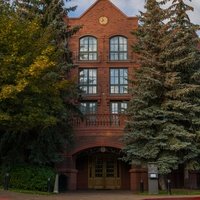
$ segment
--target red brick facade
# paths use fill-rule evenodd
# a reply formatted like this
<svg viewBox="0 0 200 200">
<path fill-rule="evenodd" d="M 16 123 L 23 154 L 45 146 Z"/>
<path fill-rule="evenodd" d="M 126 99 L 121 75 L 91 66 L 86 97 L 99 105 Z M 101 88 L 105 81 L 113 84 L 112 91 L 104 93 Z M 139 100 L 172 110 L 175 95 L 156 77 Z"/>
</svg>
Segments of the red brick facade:
<svg viewBox="0 0 200 200">
<path fill-rule="evenodd" d="M 71 26 L 82 25 L 82 28 L 70 39 L 70 48 L 73 53 L 73 62 L 77 65 L 70 77 L 78 82 L 80 81 L 80 70 L 87 69 L 95 69 L 97 73 L 95 77 L 97 80 L 97 88 L 95 94 L 82 94 L 79 103 L 84 102 L 95 102 L 97 106 L 95 115 L 95 119 L 82 121 L 78 119 L 74 122 L 75 136 L 75 146 L 67 153 L 65 161 L 59 168 L 60 173 L 67 175 L 67 189 L 71 190 L 82 189 L 129 189 L 137 192 L 140 188 L 140 181 L 143 180 L 144 184 L 144 189 L 147 190 L 147 170 L 134 167 L 117 159 L 112 160 L 113 157 L 121 157 L 120 151 L 123 145 L 121 140 L 125 123 L 125 115 L 112 115 L 111 106 L 111 102 L 127 102 L 130 98 L 129 93 L 111 94 L 111 69 L 127 69 L 129 79 L 134 67 L 138 67 L 136 55 L 132 52 L 131 47 L 135 40 L 134 36 L 130 33 L 133 29 L 137 29 L 138 21 L 137 17 L 128 17 L 123 13 L 114 5 L 108 0 L 97 0 L 80 18 L 70 18 L 66 19 Z M 116 59 L 112 60 L 110 56 L 111 46 L 111 38 L 120 36 L 127 39 L 127 59 Z M 92 37 L 96 39 L 97 43 L 97 55 L 96 59 L 81 59 L 80 54 L 81 47 L 80 42 L 83 37 Z M 101 165 L 105 175 L 103 183 L 100 178 L 98 166 Z M 109 163 L 110 159 L 113 163 L 113 174 L 109 174 Z M 117 119 L 117 124 L 112 121 L 113 116 Z M 97 163 L 98 158 L 100 164 Z M 113 176 L 115 178 L 108 178 Z"/>
<path fill-rule="evenodd" d="M 120 68 L 124 67 L 128 69 L 128 73 L 131 74 L 131 70 L 135 65 L 134 53 L 132 53 L 131 46 L 134 42 L 134 38 L 130 31 L 137 27 L 137 18 L 129 17 L 125 16 L 120 10 L 107 0 L 99 0 L 90 8 L 79 18 L 68 19 L 71 26 L 78 25 L 83 25 L 79 32 L 74 36 L 72 38 L 70 42 L 70 47 L 73 53 L 74 61 L 78 66 L 73 73 L 73 77 L 78 81 L 78 71 L 82 68 L 97 68 L 97 73 L 98 91 L 96 95 L 83 95 L 83 100 L 93 101 L 97 101 L 98 105 L 97 112 L 99 114 L 103 114 L 105 119 L 110 113 L 110 107 L 109 105 L 110 101 L 124 101 L 129 100 L 129 95 L 125 94 L 121 95 L 118 94 L 110 95 L 109 88 L 109 69 L 112 67 L 116 68 Z M 121 143 L 118 139 L 122 135 L 124 126 L 122 125 L 120 128 L 116 127 L 108 129 L 108 127 L 104 128 L 91 127 L 90 129 L 84 127 L 80 130 L 79 128 L 77 131 L 77 136 L 79 138 L 76 144 L 77 148 L 74 152 L 82 150 L 85 148 L 96 146 L 112 146 L 117 148 L 121 148 Z M 97 38 L 98 54 L 98 61 L 78 61 L 79 43 L 79 39 L 84 36 L 93 36 Z M 114 36 L 118 36 L 118 35 L 128 38 L 128 59 L 124 61 L 109 61 L 109 39 Z M 100 24 L 99 20 L 101 16 L 106 16 L 109 22 L 105 25 Z"/>
<path fill-rule="evenodd" d="M 111 102 L 127 102 L 130 98 L 128 93 L 118 94 L 111 94 L 110 89 L 110 73 L 111 73 L 110 69 L 127 69 L 129 78 L 131 76 L 132 68 L 137 67 L 136 57 L 132 51 L 131 46 L 134 43 L 135 39 L 131 33 L 132 29 L 137 29 L 138 19 L 135 17 L 128 17 L 108 0 L 97 0 L 84 14 L 78 18 L 71 18 L 67 19 L 70 26 L 82 25 L 82 28 L 70 39 L 70 48 L 73 53 L 73 61 L 78 67 L 72 71 L 71 78 L 79 82 L 80 77 L 78 72 L 82 69 L 96 69 L 97 73 L 97 92 L 94 94 L 83 94 L 81 97 L 81 101 L 86 102 L 96 102 L 97 106 L 95 124 L 88 124 L 84 121 L 76 121 L 74 125 L 75 131 L 75 144 L 73 148 L 66 157 L 66 163 L 63 163 L 62 168 L 60 165 L 60 170 L 68 176 L 68 189 L 72 190 L 94 188 L 101 188 L 101 185 L 96 185 L 92 186 L 93 182 L 90 183 L 89 166 L 90 164 L 89 157 L 97 154 L 101 156 L 106 155 L 105 161 L 109 157 L 115 156 L 120 157 L 120 151 L 123 145 L 120 139 L 122 138 L 123 133 L 125 116 L 121 115 L 117 115 L 118 124 L 110 125 L 111 111 Z M 125 189 L 138 190 L 140 180 L 145 172 L 138 169 L 137 171 L 132 170 L 130 165 L 121 161 L 120 162 L 120 174 L 118 183 L 113 182 L 113 186 L 106 182 L 102 188 Z M 97 58 L 90 60 L 85 59 L 81 60 L 79 55 L 80 51 L 80 39 L 87 36 L 96 38 L 97 44 Z M 112 60 L 110 57 L 110 39 L 119 36 L 127 39 L 127 57 L 124 59 L 116 59 Z M 92 151 L 98 151 L 85 157 L 83 153 L 87 154 Z M 103 148 L 101 147 L 105 148 L 105 153 L 97 150 Z M 145 186 L 147 185 L 146 178 L 144 178 Z M 112 151 L 115 151 L 114 155 Z M 136 176 L 136 171 L 138 172 Z"/>
</svg>

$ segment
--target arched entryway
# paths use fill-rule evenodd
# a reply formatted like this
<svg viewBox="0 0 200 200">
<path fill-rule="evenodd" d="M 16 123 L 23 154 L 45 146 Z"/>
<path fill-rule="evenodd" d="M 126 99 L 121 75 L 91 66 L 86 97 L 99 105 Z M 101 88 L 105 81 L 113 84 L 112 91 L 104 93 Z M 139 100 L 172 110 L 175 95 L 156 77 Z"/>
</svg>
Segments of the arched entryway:
<svg viewBox="0 0 200 200">
<path fill-rule="evenodd" d="M 77 188 L 80 189 L 130 189 L 130 177 L 129 172 L 130 166 L 125 163 L 120 159 L 122 156 L 120 150 L 115 148 L 109 147 L 96 147 L 94 148 L 86 149 L 77 155 L 76 164 L 76 169 L 78 170 L 77 179 Z"/>
</svg>

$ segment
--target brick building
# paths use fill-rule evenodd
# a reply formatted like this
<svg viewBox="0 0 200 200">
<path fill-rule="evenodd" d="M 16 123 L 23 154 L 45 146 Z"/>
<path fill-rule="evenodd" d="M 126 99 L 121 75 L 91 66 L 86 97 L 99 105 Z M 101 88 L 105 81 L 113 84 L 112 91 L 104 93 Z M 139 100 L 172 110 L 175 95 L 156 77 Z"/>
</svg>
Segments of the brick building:
<svg viewBox="0 0 200 200">
<path fill-rule="evenodd" d="M 97 0 L 91 7 L 78 18 L 67 18 L 68 22 L 71 26 L 78 25 L 84 26 L 70 39 L 70 48 L 73 53 L 73 61 L 78 67 L 72 71 L 71 78 L 76 80 L 79 84 L 83 92 L 80 97 L 80 101 L 76 103 L 80 106 L 80 110 L 85 114 L 84 120 L 78 119 L 74 120 L 75 140 L 75 145 L 66 156 L 65 161 L 59 167 L 59 171 L 67 177 L 66 185 L 68 190 L 85 189 L 128 189 L 134 191 L 139 190 L 140 184 L 140 180 L 144 180 L 144 189 L 147 189 L 147 171 L 141 168 L 137 168 L 126 163 L 119 159 L 122 155 L 121 150 L 123 145 L 121 140 L 125 124 L 125 117 L 123 112 L 127 107 L 127 103 L 130 98 L 128 91 L 128 83 L 127 79 L 130 78 L 133 68 L 138 67 L 136 55 L 132 52 L 131 47 L 135 40 L 134 36 L 131 34 L 131 30 L 137 29 L 138 19 L 135 17 L 128 17 L 108 0 Z M 176 186 L 180 186 L 183 180 L 178 173 L 172 174 L 178 182 L 176 182 Z"/>
<path fill-rule="evenodd" d="M 131 33 L 132 30 L 137 28 L 138 21 L 136 17 L 128 17 L 108 0 L 98 0 L 84 13 L 78 18 L 68 18 L 68 22 L 71 26 L 78 25 L 82 25 L 82 28 L 70 39 L 70 48 L 73 53 L 73 61 L 78 67 L 73 70 L 71 77 L 78 82 L 83 92 L 80 97 L 79 105 L 81 110 L 85 115 L 85 119 L 82 121 L 78 119 L 74 121 L 75 139 L 75 144 L 72 150 L 66 156 L 66 161 L 61 165 L 59 170 L 68 177 L 67 184 L 68 190 L 85 189 L 126 189 L 139 190 L 140 179 L 146 180 L 146 171 L 141 169 L 136 169 L 119 159 L 122 155 L 121 150 L 123 144 L 121 140 L 123 133 L 125 118 L 123 112 L 127 107 L 127 103 L 130 98 L 128 91 L 128 79 L 131 75 L 132 68 L 137 66 L 136 59 L 130 47 L 134 42 L 134 37 Z"/>
</svg>

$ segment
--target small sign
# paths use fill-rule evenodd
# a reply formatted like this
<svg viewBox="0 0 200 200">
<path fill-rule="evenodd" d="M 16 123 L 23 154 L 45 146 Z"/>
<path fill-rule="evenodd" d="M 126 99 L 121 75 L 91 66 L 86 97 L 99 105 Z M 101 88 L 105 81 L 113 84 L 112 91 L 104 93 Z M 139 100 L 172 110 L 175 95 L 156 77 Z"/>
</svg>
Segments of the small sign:
<svg viewBox="0 0 200 200">
<path fill-rule="evenodd" d="M 150 176 L 150 178 L 154 178 L 153 179 L 157 178 L 157 174 L 153 173 L 151 173 Z"/>
</svg>

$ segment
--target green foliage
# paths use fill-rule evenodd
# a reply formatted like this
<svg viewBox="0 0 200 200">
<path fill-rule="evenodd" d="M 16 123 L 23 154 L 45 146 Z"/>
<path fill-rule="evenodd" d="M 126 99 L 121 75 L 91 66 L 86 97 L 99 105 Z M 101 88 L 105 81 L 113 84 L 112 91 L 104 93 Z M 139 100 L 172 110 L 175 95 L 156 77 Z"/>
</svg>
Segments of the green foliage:
<svg viewBox="0 0 200 200">
<path fill-rule="evenodd" d="M 134 33 L 137 38 L 137 42 L 133 49 L 139 54 L 141 67 L 134 70 L 134 80 L 130 80 L 132 84 L 130 91 L 132 98 L 129 104 L 128 111 L 129 118 L 125 130 L 126 133 L 124 137 L 125 146 L 124 150 L 126 154 L 125 160 L 137 164 L 152 162 L 157 162 L 160 174 L 168 174 L 182 163 L 188 169 L 196 169 L 199 165 L 199 157 L 200 153 L 199 142 L 200 100 L 200 89 L 199 80 L 200 58 L 197 46 L 199 39 L 195 32 L 197 27 L 191 23 L 186 12 L 192 8 L 188 6 L 181 0 L 174 0 L 172 6 L 165 10 L 162 10 L 159 3 L 155 0 L 147 0 L 145 5 L 146 11 L 139 16 L 140 24 L 138 30 Z"/>
<path fill-rule="evenodd" d="M 164 13 L 157 1 L 153 0 L 150 0 L 145 3 L 146 12 L 139 15 L 140 25 L 138 29 L 135 33 L 138 42 L 134 45 L 134 49 L 136 49 L 140 59 L 141 67 L 134 70 L 134 80 L 131 80 L 132 84 L 130 91 L 132 98 L 129 104 L 128 110 L 129 120 L 126 126 L 125 131 L 126 133 L 124 137 L 125 146 L 124 150 L 126 154 L 125 160 L 126 160 L 134 164 L 152 162 L 157 161 L 162 152 L 162 149 L 166 147 L 166 141 L 167 137 L 162 134 L 162 128 L 166 121 L 165 117 L 166 113 L 161 107 L 164 90 L 163 83 L 164 77 L 162 69 L 163 69 L 162 64 L 160 61 L 160 56 L 163 33 L 164 32 L 163 25 Z"/>
<path fill-rule="evenodd" d="M 51 189 L 53 186 L 55 179 L 55 172 L 50 168 L 46 167 L 32 166 L 28 165 L 24 165 L 22 166 L 16 166 L 12 168 L 11 169 L 9 172 L 10 178 L 9 187 L 16 189 L 28 190 L 43 191 L 47 192 L 47 181 L 49 177 L 50 179 Z M 5 174 L 3 170 L 2 169 L 1 174 L 1 182 L 2 184 Z"/>
<path fill-rule="evenodd" d="M 36 1 L 20 1 L 12 6 L 1 2 L 0 9 L 4 12 L 0 12 L 0 66 L 1 70 L 0 79 L 0 159 L 1 164 L 10 164 L 18 162 L 24 162 L 41 164 L 53 164 L 61 159 L 61 153 L 72 144 L 72 129 L 70 121 L 76 109 L 73 103 L 72 99 L 76 99 L 78 91 L 75 83 L 67 79 L 68 74 L 73 64 L 71 61 L 71 55 L 68 44 L 68 39 L 77 29 L 70 28 L 64 21 L 65 13 L 62 1 Z"/>
<path fill-rule="evenodd" d="M 179 159 L 179 163 L 183 163 L 187 169 L 194 169 L 199 166 L 199 162 L 198 158 L 200 153 L 199 148 L 199 133 L 200 128 L 199 124 L 194 122 L 200 121 L 199 98 L 200 100 L 200 89 L 199 80 L 192 78 L 199 73 L 200 65 L 200 53 L 196 46 L 199 42 L 199 39 L 196 33 L 198 27 L 191 22 L 187 14 L 188 11 L 193 11 L 193 8 L 189 6 L 182 0 L 174 0 L 172 5 L 167 10 L 170 19 L 166 24 L 168 28 L 163 39 L 161 59 L 164 64 L 165 62 L 165 80 L 164 84 L 165 88 L 165 100 L 161 106 L 169 113 L 166 117 L 170 123 L 166 124 L 169 125 L 164 129 L 168 132 L 171 132 L 173 140 L 172 147 Z"/>
</svg>

